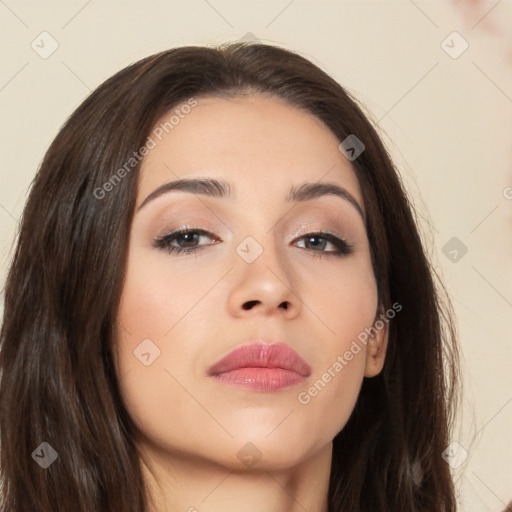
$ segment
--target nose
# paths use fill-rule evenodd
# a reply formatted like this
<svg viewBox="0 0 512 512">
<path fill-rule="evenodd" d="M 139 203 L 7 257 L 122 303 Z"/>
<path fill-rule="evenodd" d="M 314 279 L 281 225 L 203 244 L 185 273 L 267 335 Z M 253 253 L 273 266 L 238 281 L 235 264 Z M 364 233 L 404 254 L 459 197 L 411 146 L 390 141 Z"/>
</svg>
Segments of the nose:
<svg viewBox="0 0 512 512">
<path fill-rule="evenodd" d="M 249 263 L 235 254 L 235 271 L 230 273 L 232 281 L 228 300 L 229 311 L 232 315 L 240 318 L 258 314 L 269 316 L 277 315 L 289 319 L 296 317 L 302 309 L 302 304 L 291 267 L 271 244 L 266 244 L 263 248 L 263 252 L 253 261 Z"/>
</svg>

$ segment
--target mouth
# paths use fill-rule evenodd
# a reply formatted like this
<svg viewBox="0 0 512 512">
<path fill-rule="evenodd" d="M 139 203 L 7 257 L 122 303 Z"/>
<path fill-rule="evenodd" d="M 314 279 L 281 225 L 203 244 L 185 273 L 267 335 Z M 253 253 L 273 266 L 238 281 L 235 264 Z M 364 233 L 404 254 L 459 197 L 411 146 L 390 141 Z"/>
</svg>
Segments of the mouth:
<svg viewBox="0 0 512 512">
<path fill-rule="evenodd" d="M 258 341 L 237 348 L 213 365 L 208 371 L 208 376 L 212 377 L 226 385 L 245 388 L 257 391 L 269 392 L 298 385 L 304 382 L 311 374 L 311 366 L 288 346 L 282 343 L 268 344 Z"/>
</svg>

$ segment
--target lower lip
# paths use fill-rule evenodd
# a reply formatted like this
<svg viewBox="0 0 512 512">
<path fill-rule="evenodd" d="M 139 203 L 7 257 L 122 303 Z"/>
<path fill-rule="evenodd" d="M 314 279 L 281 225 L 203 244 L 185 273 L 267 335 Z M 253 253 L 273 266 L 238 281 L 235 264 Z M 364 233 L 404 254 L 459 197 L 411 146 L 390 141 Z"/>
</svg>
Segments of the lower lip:
<svg viewBox="0 0 512 512">
<path fill-rule="evenodd" d="M 225 384 L 238 387 L 248 388 L 257 391 L 273 391 L 303 383 L 306 378 L 296 372 L 279 368 L 259 368 L 240 368 L 219 374 L 215 376 L 216 379 Z"/>
</svg>

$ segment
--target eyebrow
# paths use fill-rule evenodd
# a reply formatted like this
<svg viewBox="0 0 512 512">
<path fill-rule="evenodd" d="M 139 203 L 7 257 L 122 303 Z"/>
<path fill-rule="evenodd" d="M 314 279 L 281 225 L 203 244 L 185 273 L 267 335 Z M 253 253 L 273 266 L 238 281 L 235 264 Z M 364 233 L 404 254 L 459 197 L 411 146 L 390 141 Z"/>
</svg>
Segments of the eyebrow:
<svg viewBox="0 0 512 512">
<path fill-rule="evenodd" d="M 196 178 L 192 179 L 182 179 L 165 183 L 157 188 L 147 196 L 139 206 L 138 211 L 151 201 L 163 195 L 172 191 L 180 191 L 204 195 L 216 198 L 230 199 L 234 199 L 234 191 L 232 187 L 229 183 L 222 180 L 207 178 Z M 342 198 L 351 204 L 358 212 L 365 223 L 365 216 L 361 207 L 354 197 L 345 189 L 333 183 L 323 182 L 317 182 L 315 183 L 305 183 L 298 186 L 292 186 L 286 198 L 286 202 L 302 202 L 328 195 L 333 195 Z"/>
</svg>

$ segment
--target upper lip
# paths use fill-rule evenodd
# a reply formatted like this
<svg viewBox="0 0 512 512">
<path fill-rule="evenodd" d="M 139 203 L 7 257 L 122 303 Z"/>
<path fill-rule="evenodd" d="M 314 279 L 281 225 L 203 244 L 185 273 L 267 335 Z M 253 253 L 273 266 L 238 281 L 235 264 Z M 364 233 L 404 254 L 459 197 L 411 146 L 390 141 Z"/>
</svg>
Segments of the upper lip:
<svg viewBox="0 0 512 512">
<path fill-rule="evenodd" d="M 311 366 L 287 345 L 283 343 L 275 343 L 269 344 L 257 341 L 240 346 L 236 348 L 209 368 L 208 375 L 213 376 L 239 368 L 252 368 L 256 367 L 269 368 L 278 368 L 293 371 L 305 377 L 311 375 Z"/>
</svg>

